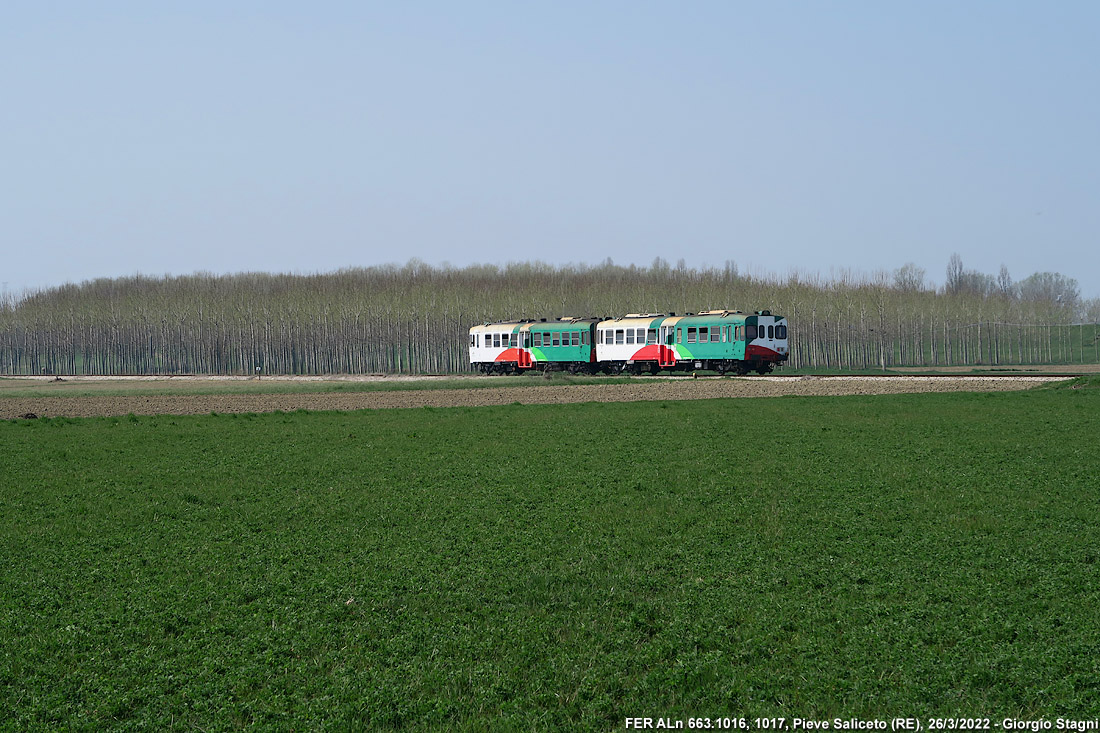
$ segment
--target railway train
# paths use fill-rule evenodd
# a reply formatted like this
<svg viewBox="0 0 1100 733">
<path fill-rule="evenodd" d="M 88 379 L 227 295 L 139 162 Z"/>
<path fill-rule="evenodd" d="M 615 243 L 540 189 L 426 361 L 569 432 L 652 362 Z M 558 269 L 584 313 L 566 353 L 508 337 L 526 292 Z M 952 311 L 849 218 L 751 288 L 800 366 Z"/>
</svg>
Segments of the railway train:
<svg viewBox="0 0 1100 733">
<path fill-rule="evenodd" d="M 789 358 L 787 320 L 764 309 L 751 314 L 728 310 L 711 310 L 683 315 L 651 313 L 631 314 L 613 319 L 566 317 L 555 320 L 520 320 L 475 325 L 469 329 L 469 356 L 472 368 L 484 374 L 516 374 L 532 371 L 564 370 L 573 373 L 638 374 L 701 369 L 745 374 L 753 371 L 764 375 Z"/>
</svg>

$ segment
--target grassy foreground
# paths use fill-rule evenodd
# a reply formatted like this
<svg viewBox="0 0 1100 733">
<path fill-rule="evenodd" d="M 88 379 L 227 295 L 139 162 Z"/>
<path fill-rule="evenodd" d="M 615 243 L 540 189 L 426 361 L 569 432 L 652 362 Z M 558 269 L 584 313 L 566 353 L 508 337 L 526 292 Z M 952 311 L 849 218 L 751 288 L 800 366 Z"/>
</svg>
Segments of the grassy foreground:
<svg viewBox="0 0 1100 733">
<path fill-rule="evenodd" d="M 0 377 L 0 398 L 114 396 L 254 394 L 301 394 L 422 390 L 470 389 L 480 388 L 560 386 L 586 384 L 622 384 L 648 382 L 651 378 L 641 380 L 627 376 L 575 376 L 560 371 L 547 374 L 529 374 L 521 376 L 467 376 L 454 378 L 389 381 L 355 381 L 336 379 L 307 380 L 287 379 L 235 380 L 170 378 L 150 380 L 126 380 L 84 381 L 72 378 L 61 382 L 42 382 L 25 379 Z"/>
<path fill-rule="evenodd" d="M 0 424 L 0 696 L 4 728 L 227 729 L 253 724 L 290 729 L 623 729 L 626 716 L 1013 716 L 1100 716 L 1100 387 L 1087 379 L 1070 388 L 1007 393 L 680 402 L 9 422 Z"/>
</svg>

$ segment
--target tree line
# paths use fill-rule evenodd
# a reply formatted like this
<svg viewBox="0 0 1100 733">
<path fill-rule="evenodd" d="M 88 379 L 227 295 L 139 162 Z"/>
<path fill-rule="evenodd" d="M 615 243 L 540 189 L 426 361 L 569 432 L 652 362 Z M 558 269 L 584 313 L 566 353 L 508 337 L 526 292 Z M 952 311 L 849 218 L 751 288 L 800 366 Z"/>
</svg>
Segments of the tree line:
<svg viewBox="0 0 1100 733">
<path fill-rule="evenodd" d="M 751 311 L 766 308 L 789 318 L 793 367 L 822 368 L 1100 362 L 1100 329 L 1090 325 L 1100 321 L 1100 299 L 1081 300 L 1075 281 L 1057 273 L 1038 273 L 1015 283 L 1004 268 L 997 278 L 965 269 L 957 255 L 949 262 L 943 287 L 929 284 L 923 269 L 908 263 L 892 273 L 762 277 L 741 273 L 733 261 L 716 268 L 690 268 L 658 258 L 648 267 L 614 264 L 554 266 L 538 262 L 437 268 L 418 261 L 311 275 L 250 273 L 101 279 L 0 299 L 0 374 L 185 374 L 454 373 L 468 371 L 467 329 L 474 324 L 501 320 L 571 316 L 613 317 L 630 312 L 696 312 L 718 307 Z"/>
</svg>

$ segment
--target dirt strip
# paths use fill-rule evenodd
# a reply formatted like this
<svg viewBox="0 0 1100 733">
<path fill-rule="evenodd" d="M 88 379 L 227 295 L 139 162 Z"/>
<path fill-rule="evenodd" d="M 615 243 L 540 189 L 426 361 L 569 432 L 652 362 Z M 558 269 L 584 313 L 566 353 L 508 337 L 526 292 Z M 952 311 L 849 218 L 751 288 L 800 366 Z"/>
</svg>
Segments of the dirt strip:
<svg viewBox="0 0 1100 733">
<path fill-rule="evenodd" d="M 28 413 L 41 417 L 77 417 L 174 414 L 241 413 L 306 410 L 340 410 L 501 405 L 512 404 L 553 404 L 591 402 L 617 402 L 785 396 L 824 396 L 971 391 L 1009 391 L 1029 388 L 1060 377 L 997 377 L 977 376 L 955 377 L 891 377 L 856 376 L 850 377 L 807 377 L 798 379 L 768 377 L 659 381 L 646 384 L 583 385 L 387 391 L 348 393 L 278 394 L 160 395 L 0 398 L 0 419 L 13 419 Z"/>
</svg>

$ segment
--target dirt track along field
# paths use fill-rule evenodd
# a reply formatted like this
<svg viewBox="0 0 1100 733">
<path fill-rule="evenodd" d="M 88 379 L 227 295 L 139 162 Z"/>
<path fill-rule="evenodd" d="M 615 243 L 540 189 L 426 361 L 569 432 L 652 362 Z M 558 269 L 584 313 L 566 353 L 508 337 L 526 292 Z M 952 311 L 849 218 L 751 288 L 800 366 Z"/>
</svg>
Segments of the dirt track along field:
<svg viewBox="0 0 1100 733">
<path fill-rule="evenodd" d="M 629 384 L 589 384 L 533 386 L 509 386 L 509 379 L 499 379 L 499 385 L 490 388 L 262 394 L 156 394 L 152 395 L 14 396 L 0 398 L 0 419 L 14 419 L 30 413 L 38 417 L 78 417 L 173 414 L 242 413 L 306 410 L 348 410 L 429 407 L 482 406 L 486 405 L 648 401 L 781 396 L 827 396 L 968 391 L 1008 391 L 1025 389 L 1067 377 L 1043 376 L 888 376 L 771 377 L 640 380 Z M 128 383 L 121 380 L 112 380 L 115 385 Z"/>
</svg>

